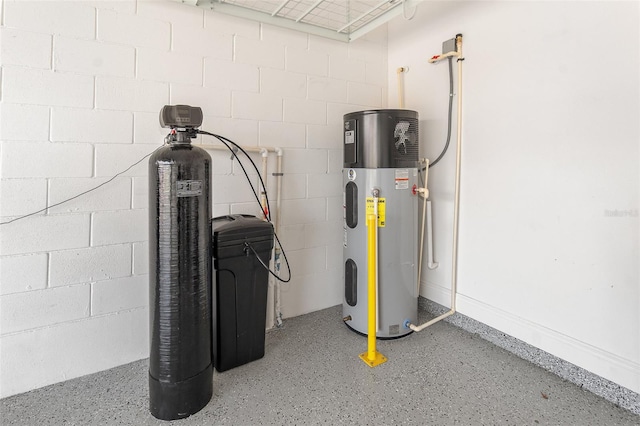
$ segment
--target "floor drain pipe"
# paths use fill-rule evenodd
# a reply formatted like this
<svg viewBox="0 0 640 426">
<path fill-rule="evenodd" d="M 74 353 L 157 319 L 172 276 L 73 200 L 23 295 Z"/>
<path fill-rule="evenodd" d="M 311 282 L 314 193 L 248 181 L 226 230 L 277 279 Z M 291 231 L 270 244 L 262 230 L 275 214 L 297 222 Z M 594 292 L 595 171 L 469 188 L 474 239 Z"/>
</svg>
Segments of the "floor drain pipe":
<svg viewBox="0 0 640 426">
<path fill-rule="evenodd" d="M 448 54 L 432 58 L 428 62 L 435 63 L 449 56 L 453 56 L 457 57 L 458 71 L 458 91 L 457 114 L 457 143 L 455 184 L 454 207 L 453 239 L 452 250 L 452 269 L 451 292 L 451 307 L 449 311 L 419 326 L 412 324 L 407 321 L 405 325 L 415 332 L 419 332 L 433 324 L 452 315 L 456 312 L 457 276 L 458 242 L 459 216 L 460 186 L 461 156 L 461 149 L 462 133 L 461 135 L 462 123 L 462 62 L 464 59 L 462 55 L 462 34 L 456 35 L 456 51 Z M 421 278 L 420 275 L 421 271 L 419 271 L 418 286 Z"/>
</svg>

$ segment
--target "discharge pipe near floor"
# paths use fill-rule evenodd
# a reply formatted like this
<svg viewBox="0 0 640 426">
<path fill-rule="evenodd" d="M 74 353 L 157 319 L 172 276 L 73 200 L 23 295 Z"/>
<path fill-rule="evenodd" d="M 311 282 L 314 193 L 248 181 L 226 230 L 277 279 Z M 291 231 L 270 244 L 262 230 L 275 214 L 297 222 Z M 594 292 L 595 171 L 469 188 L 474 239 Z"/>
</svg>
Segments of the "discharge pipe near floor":
<svg viewBox="0 0 640 426">
<path fill-rule="evenodd" d="M 453 239 L 452 246 L 452 269 L 451 292 L 451 306 L 449 311 L 419 326 L 410 323 L 406 324 L 413 331 L 418 332 L 452 315 L 456 312 L 457 276 L 458 242 L 459 216 L 460 186 L 461 157 L 462 129 L 462 63 L 465 59 L 462 55 L 462 33 L 456 36 L 456 51 L 445 54 L 432 57 L 428 62 L 435 63 L 450 56 L 457 57 L 458 70 L 457 135 L 456 164 L 455 182 L 454 205 Z M 418 286 L 420 285 L 421 273 L 419 269 L 418 280 Z"/>
</svg>

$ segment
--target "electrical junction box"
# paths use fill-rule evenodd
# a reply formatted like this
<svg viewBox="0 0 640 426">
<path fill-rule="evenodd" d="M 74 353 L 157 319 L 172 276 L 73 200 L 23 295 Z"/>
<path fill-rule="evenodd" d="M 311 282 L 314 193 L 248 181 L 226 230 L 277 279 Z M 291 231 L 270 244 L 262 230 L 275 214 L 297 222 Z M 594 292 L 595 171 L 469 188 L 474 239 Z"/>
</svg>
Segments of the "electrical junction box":
<svg viewBox="0 0 640 426">
<path fill-rule="evenodd" d="M 454 38 L 447 40 L 442 43 L 442 54 L 445 54 L 451 52 L 455 52 L 456 50 L 456 40 L 457 39 Z"/>
</svg>

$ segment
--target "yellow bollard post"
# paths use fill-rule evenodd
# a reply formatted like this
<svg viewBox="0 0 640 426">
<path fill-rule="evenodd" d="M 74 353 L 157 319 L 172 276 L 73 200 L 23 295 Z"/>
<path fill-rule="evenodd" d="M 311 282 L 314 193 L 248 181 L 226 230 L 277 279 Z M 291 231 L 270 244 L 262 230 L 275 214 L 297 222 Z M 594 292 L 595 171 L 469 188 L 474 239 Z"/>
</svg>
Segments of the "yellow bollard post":
<svg viewBox="0 0 640 426">
<path fill-rule="evenodd" d="M 374 214 L 367 214 L 366 220 L 367 222 L 367 248 L 368 292 L 368 350 L 358 356 L 370 367 L 374 367 L 387 361 L 387 358 L 376 350 L 376 298 L 377 260 L 376 256 L 377 236 L 377 225 L 378 221 L 377 214 L 377 206 L 378 196 L 374 197 Z"/>
</svg>

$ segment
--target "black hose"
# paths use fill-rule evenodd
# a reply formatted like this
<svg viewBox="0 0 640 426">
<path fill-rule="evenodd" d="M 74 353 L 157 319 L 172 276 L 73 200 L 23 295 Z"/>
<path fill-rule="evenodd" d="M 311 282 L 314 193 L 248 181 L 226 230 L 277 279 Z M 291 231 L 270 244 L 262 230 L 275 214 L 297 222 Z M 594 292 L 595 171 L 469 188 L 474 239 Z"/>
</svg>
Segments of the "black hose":
<svg viewBox="0 0 640 426">
<path fill-rule="evenodd" d="M 265 269 L 274 277 L 281 282 L 286 283 L 291 280 L 291 272 L 288 260 L 287 259 L 284 250 L 281 251 L 285 259 L 285 262 L 287 266 L 288 272 L 288 277 L 285 281 L 277 275 L 272 271 L 270 269 L 264 262 L 260 257 L 253 247 L 249 242 L 245 242 L 244 245 L 246 249 L 250 249 L 256 257 L 259 262 L 263 267 Z M 281 249 L 282 247 L 279 240 L 277 236 L 274 231 L 274 235 Z"/>
<path fill-rule="evenodd" d="M 237 155 L 235 150 L 231 148 L 228 144 L 233 145 L 236 149 L 241 151 L 252 164 L 258 176 L 264 192 L 267 210 L 267 212 L 262 211 L 267 221 L 271 222 L 271 211 L 268 196 L 266 190 L 266 186 L 262 178 L 261 174 L 256 165 L 249 155 L 241 146 L 225 137 L 201 130 L 198 130 L 198 133 L 214 137 L 224 144 L 229 149 L 240 165 L 249 183 L 258 204 L 261 205 L 259 197 L 252 185 L 248 174 L 244 166 Z"/>
<path fill-rule="evenodd" d="M 434 161 L 429 164 L 429 168 L 433 166 L 438 163 L 447 151 L 449 146 L 451 137 L 452 122 L 452 118 L 453 92 L 453 76 L 452 61 L 452 57 L 448 57 L 450 89 L 449 94 L 448 122 L 448 129 L 446 141 L 445 145 L 442 151 L 438 157 Z"/>
<path fill-rule="evenodd" d="M 242 169 L 257 202 L 260 206 L 261 204 L 259 197 L 253 186 L 246 170 L 235 150 L 229 146 L 229 144 L 233 145 L 236 149 L 241 151 L 251 163 L 257 174 L 263 187 L 267 210 L 266 214 L 263 209 L 263 214 L 266 220 L 271 223 L 271 211 L 265 184 L 255 162 L 251 158 L 247 152 L 238 144 L 225 137 L 202 130 L 198 130 L 197 133 L 214 137 L 226 146 L 236 159 L 240 165 Z M 249 243 L 245 243 L 245 247 L 251 250 L 255 255 L 263 267 L 272 275 L 281 282 L 286 283 L 291 280 L 291 269 L 284 249 L 277 235 L 274 230 L 274 236 L 286 263 L 289 277 L 285 280 L 282 279 L 273 272 L 269 268 L 262 260 L 257 253 Z"/>
</svg>

